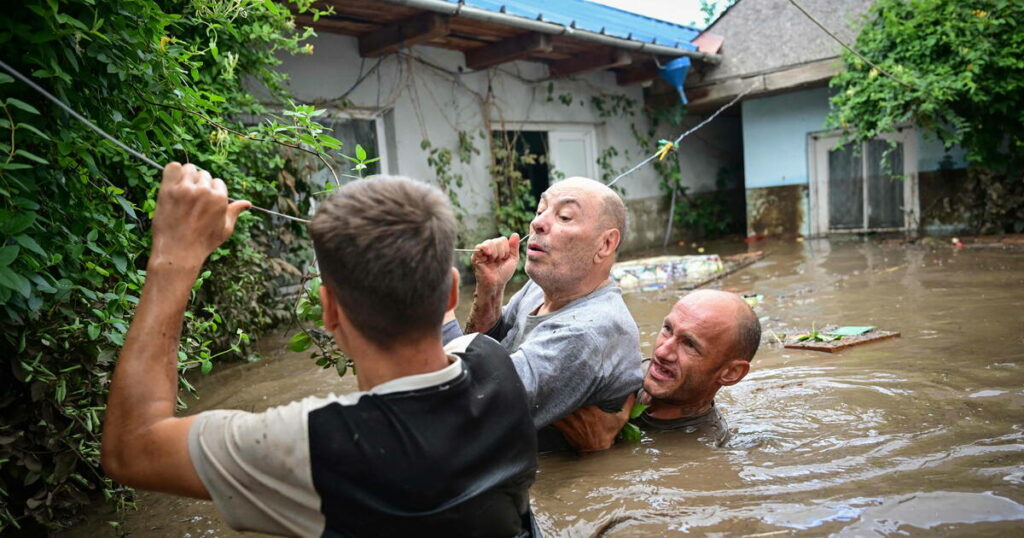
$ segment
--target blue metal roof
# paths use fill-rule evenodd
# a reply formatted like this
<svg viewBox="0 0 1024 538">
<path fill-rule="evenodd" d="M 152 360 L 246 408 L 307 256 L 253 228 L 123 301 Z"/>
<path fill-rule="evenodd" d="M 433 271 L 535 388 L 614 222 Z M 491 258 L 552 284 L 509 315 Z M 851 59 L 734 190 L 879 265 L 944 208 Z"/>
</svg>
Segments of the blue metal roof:
<svg viewBox="0 0 1024 538">
<path fill-rule="evenodd" d="M 540 20 L 565 26 L 629 40 L 649 43 L 689 50 L 698 49 L 689 42 L 700 34 L 700 29 L 671 23 L 584 0 L 461 0 L 463 4 L 477 8 L 535 20 Z M 459 4 L 460 0 L 443 0 L 452 4 Z"/>
</svg>

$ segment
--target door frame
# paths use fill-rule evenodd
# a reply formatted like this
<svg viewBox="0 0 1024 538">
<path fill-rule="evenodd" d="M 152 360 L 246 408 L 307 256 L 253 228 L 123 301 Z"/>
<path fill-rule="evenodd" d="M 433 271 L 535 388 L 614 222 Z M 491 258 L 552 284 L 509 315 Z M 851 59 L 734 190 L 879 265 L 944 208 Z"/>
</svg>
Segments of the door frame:
<svg viewBox="0 0 1024 538">
<path fill-rule="evenodd" d="M 900 228 L 869 228 L 845 229 L 832 231 L 829 227 L 828 151 L 836 147 L 842 137 L 842 131 L 825 131 L 808 133 L 807 142 L 808 170 L 809 174 L 810 230 L 813 236 L 822 236 L 831 233 L 856 233 L 886 231 L 903 231 L 915 233 L 919 227 L 920 213 L 918 187 L 918 138 L 916 129 L 910 126 L 898 127 L 896 132 L 880 135 L 876 140 L 891 140 L 903 144 L 903 205 L 904 225 Z M 863 200 L 865 205 L 864 218 L 868 218 L 867 152 L 863 150 L 862 142 L 861 159 L 865 193 Z"/>
</svg>

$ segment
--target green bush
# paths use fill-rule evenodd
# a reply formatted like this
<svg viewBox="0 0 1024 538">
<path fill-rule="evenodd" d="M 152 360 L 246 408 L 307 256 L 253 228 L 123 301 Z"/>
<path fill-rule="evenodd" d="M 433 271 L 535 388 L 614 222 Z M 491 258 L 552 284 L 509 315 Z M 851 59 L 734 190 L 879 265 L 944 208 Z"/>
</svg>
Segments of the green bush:
<svg viewBox="0 0 1024 538">
<path fill-rule="evenodd" d="M 845 70 L 830 82 L 835 91 L 829 123 L 847 131 L 850 138 L 866 140 L 897 129 L 901 124 L 913 123 L 937 134 L 947 147 L 958 145 L 963 148 L 971 171 L 958 196 L 950 203 L 978 233 L 1024 232 L 1024 47 L 1024 2 L 1017 0 L 878 0 L 871 9 L 854 47 L 877 67 L 848 52 L 843 55 Z"/>
<path fill-rule="evenodd" d="M 112 484 L 98 465 L 100 421 L 112 368 L 140 294 L 149 246 L 148 229 L 160 173 L 127 155 L 12 78 L 0 74 L 0 364 L 0 530 L 27 525 L 58 527 L 73 523 L 82 506 L 99 494 L 120 506 L 131 501 L 131 493 Z M 28 0 L 9 4 L 0 16 L 2 59 L 36 81 L 116 137 L 161 163 L 173 160 L 194 162 L 225 180 L 233 196 L 287 212 L 308 210 L 309 193 L 287 170 L 293 163 L 270 138 L 303 149 L 340 146 L 311 120 L 317 110 L 286 105 L 282 75 L 273 70 L 281 54 L 312 53 L 302 42 L 310 32 L 295 29 L 291 10 L 307 11 L 309 0 L 289 6 L 267 0 L 117 1 L 75 0 Z M 194 293 L 179 354 L 180 371 L 208 371 L 220 355 L 247 356 L 248 336 L 269 328 L 290 309 L 271 294 L 273 276 L 291 268 L 285 260 L 304 249 L 305 227 L 289 222 L 269 223 L 265 214 L 244 214 L 233 238 L 212 256 Z M 239 118 L 267 115 L 266 102 L 278 103 L 288 121 L 245 126 Z"/>
</svg>

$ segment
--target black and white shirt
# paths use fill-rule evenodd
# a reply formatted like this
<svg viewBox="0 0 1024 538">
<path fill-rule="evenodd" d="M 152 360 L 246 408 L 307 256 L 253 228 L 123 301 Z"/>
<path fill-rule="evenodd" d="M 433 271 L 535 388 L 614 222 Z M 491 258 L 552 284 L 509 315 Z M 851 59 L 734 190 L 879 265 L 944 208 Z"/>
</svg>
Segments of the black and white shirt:
<svg viewBox="0 0 1024 538">
<path fill-rule="evenodd" d="M 502 346 L 486 336 L 467 335 L 446 346 L 451 364 L 440 371 L 394 379 L 366 391 L 338 396 L 311 397 L 259 413 L 214 411 L 200 413 L 189 431 L 189 449 L 192 462 L 222 516 L 233 529 L 299 536 L 430 535 L 442 532 L 468 536 L 528 536 L 531 531 L 528 490 L 536 473 L 536 438 L 523 386 Z"/>
</svg>

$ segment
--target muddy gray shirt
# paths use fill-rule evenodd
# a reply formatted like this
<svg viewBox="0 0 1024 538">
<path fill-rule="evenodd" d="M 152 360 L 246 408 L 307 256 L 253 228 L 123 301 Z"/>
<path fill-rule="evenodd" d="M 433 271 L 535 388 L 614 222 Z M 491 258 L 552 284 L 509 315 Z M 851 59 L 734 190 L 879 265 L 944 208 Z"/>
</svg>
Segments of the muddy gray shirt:
<svg viewBox="0 0 1024 538">
<path fill-rule="evenodd" d="M 543 303 L 543 291 L 530 280 L 503 308 L 500 320 L 487 334 L 500 342 L 510 354 L 516 370 L 526 389 L 535 426 L 540 429 L 586 405 L 597 405 L 607 410 L 620 410 L 625 397 L 639 389 L 643 379 L 638 328 L 622 299 L 620 288 L 611 282 L 551 313 L 540 316 L 534 314 Z M 451 338 L 460 332 L 453 321 L 444 327 L 444 338 Z"/>
</svg>

